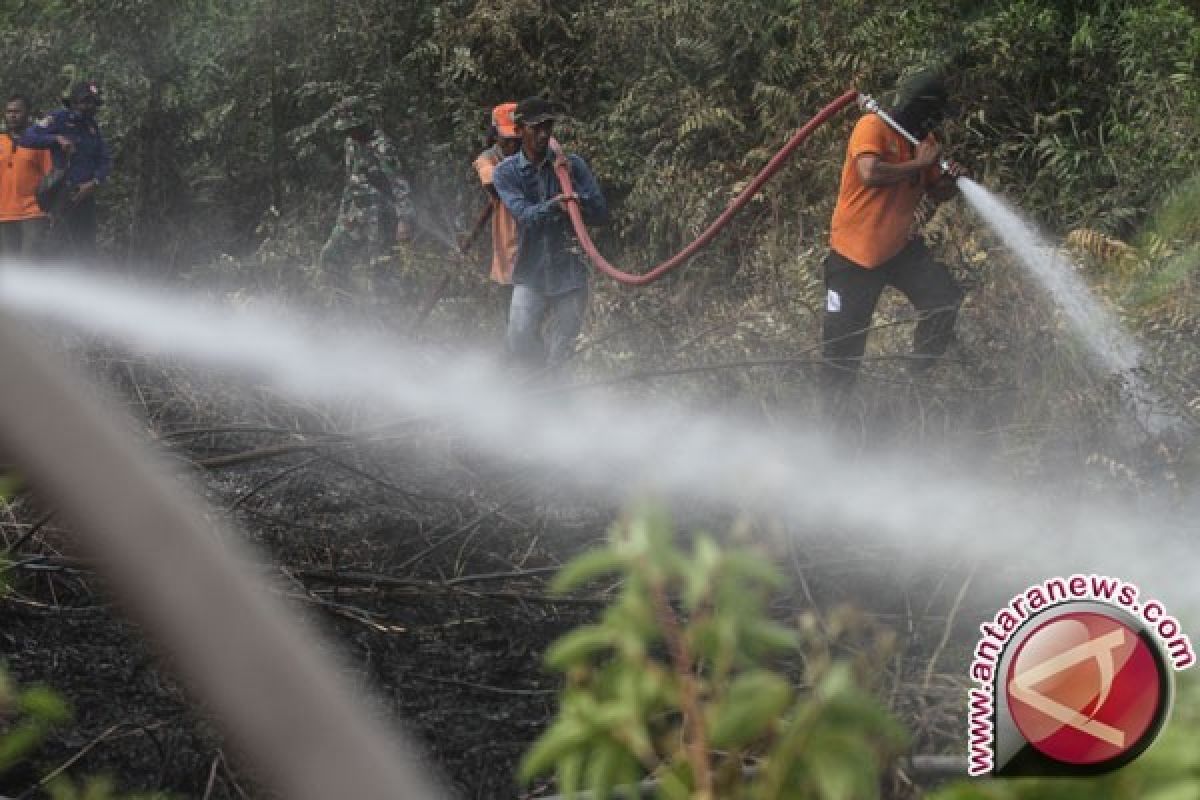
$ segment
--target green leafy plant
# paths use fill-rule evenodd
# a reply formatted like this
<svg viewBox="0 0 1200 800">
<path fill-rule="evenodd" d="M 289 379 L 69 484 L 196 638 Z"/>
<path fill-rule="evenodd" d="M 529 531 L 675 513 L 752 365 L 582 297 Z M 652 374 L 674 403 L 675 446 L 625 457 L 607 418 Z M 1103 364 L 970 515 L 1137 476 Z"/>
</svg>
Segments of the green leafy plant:
<svg viewBox="0 0 1200 800">
<path fill-rule="evenodd" d="M 72 712 L 66 701 L 50 687 L 38 685 L 21 688 L 14 684 L 5 669 L 0 665 L 0 775 L 29 759 L 53 730 L 72 721 Z M 89 777 L 80 785 L 64 773 L 65 765 L 43 777 L 39 784 L 52 800 L 121 800 L 122 796 L 115 792 L 112 781 L 106 777 Z M 14 473 L 0 475 L 0 502 L 6 502 L 22 485 L 21 478 Z M 0 554 L 0 596 L 10 590 L 5 576 L 11 565 L 8 551 Z M 165 794 L 126 796 L 127 800 L 164 800 Z"/>
<path fill-rule="evenodd" d="M 1200 748 L 1196 748 L 1196 733 L 1200 726 L 1200 683 L 1186 673 L 1188 679 L 1179 681 L 1177 698 L 1170 720 L 1157 741 L 1134 762 L 1118 771 L 1094 778 L 1062 779 L 1022 779 L 980 782 L 959 782 L 932 794 L 929 800 L 1090 800 L 1095 797 L 1110 800 L 1186 800 L 1200 797 Z"/>
<path fill-rule="evenodd" d="M 607 546 L 587 553 L 565 567 L 555 585 L 562 592 L 603 577 L 620 579 L 619 595 L 597 623 L 575 629 L 556 642 L 545 657 L 550 667 L 567 675 L 557 718 L 526 755 L 520 773 L 524 781 L 552 772 L 568 798 L 583 788 L 602 798 L 651 776 L 659 798 L 868 798 L 877 796 L 882 766 L 905 740 L 899 726 L 859 682 L 851 664 L 831 657 L 827 646 L 806 647 L 806 634 L 815 636 L 819 625 L 813 617 L 794 630 L 770 619 L 765 612 L 769 589 L 781 582 L 775 570 L 753 554 L 721 548 L 714 539 L 701 535 L 688 553 L 674 545 L 671 523 L 661 511 L 641 510 L 615 526 Z M 803 656 L 803 693 L 771 661 L 787 654 Z"/>
<path fill-rule="evenodd" d="M 0 718 L 4 721 L 7 731 L 0 738 L 0 773 L 10 769 L 28 756 L 54 727 L 70 720 L 70 711 L 64 702 L 50 689 L 43 687 L 17 689 L 10 681 L 6 673 L 0 670 Z"/>
<path fill-rule="evenodd" d="M 69 722 L 72 715 L 68 704 L 51 688 L 40 686 L 17 689 L 4 670 L 0 669 L 0 768 L 0 775 L 29 759 L 54 729 Z M 113 783 L 109 778 L 92 776 L 78 784 L 60 768 L 43 778 L 40 784 L 52 800 L 166 800 L 165 794 L 135 795 L 122 795 L 115 791 Z"/>
</svg>

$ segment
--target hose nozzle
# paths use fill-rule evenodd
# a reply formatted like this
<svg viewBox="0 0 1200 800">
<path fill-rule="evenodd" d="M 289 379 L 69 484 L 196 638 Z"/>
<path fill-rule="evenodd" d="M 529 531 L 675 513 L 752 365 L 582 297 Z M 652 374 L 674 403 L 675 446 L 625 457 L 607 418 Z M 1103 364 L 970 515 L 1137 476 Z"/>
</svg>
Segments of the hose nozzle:
<svg viewBox="0 0 1200 800">
<path fill-rule="evenodd" d="M 874 98 L 861 92 L 858 96 L 858 104 L 864 111 L 875 114 L 889 126 L 914 146 L 918 146 L 919 142 L 916 137 L 904 128 L 884 110 Z M 938 166 L 944 174 L 952 175 L 951 162 L 944 158 L 938 161 Z"/>
</svg>

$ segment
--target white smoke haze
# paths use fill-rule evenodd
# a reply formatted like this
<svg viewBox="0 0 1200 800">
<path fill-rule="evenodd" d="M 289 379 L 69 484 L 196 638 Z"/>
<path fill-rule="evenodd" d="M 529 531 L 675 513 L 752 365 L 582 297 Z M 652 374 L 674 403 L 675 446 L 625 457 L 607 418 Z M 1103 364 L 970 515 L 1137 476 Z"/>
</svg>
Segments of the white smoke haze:
<svg viewBox="0 0 1200 800">
<path fill-rule="evenodd" d="M 1172 604 L 1176 616 L 1200 608 L 1200 590 L 1191 573 L 1195 549 L 1183 534 L 1194 527 L 1166 514 L 1116 506 L 1090 497 L 1069 500 L 1055 495 L 1054 489 L 1018 485 L 990 474 L 971 456 L 935 469 L 926 453 L 875 452 L 862 456 L 803 420 L 783 431 L 701 411 L 628 404 L 593 391 L 569 392 L 544 387 L 532 389 L 507 369 L 479 353 L 436 353 L 377 335 L 345 333 L 286 310 L 230 309 L 166 291 L 138 288 L 86 273 L 11 265 L 0 273 L 0 305 L 15 314 L 99 334 L 131 350 L 250 377 L 300 400 L 363 400 L 378 409 L 380 418 L 417 417 L 443 425 L 496 459 L 541 465 L 618 501 L 650 493 L 684 502 L 692 498 L 788 518 L 806 529 L 844 538 L 847 551 L 877 543 L 910 554 L 914 561 L 936 567 L 970 558 L 1011 574 L 1013 567 L 1033 581 L 1059 573 L 1094 572 L 1143 583 L 1145 593 Z"/>
</svg>

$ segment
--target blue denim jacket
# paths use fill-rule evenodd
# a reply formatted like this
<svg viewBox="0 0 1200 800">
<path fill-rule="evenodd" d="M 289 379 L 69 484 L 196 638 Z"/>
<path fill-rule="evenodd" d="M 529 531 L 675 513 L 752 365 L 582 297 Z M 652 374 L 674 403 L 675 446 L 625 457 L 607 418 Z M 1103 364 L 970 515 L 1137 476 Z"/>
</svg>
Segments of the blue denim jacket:
<svg viewBox="0 0 1200 800">
<path fill-rule="evenodd" d="M 549 201 L 563 192 L 553 169 L 553 158 L 549 151 L 541 164 L 536 166 L 521 150 L 503 161 L 494 172 L 493 185 L 501 200 L 518 222 L 518 248 L 513 275 L 514 284 L 531 287 L 549 297 L 586 287 L 588 268 L 585 255 L 574 233 L 567 213 Z M 583 159 L 576 155 L 568 155 L 568 163 L 574 191 L 578 196 L 584 220 L 589 225 L 606 223 L 608 210 L 603 194 Z"/>
</svg>

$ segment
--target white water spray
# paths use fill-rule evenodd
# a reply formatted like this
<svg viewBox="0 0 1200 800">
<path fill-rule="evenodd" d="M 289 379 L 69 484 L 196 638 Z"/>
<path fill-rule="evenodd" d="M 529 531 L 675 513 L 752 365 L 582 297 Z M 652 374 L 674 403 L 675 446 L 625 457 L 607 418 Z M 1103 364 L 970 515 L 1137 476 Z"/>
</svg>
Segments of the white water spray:
<svg viewBox="0 0 1200 800">
<path fill-rule="evenodd" d="M 482 356 L 438 357 L 364 336 L 352 337 L 316 329 L 311 322 L 281 314 L 270 316 L 213 308 L 166 293 L 123 288 L 91 276 L 9 267 L 0 274 L 0 303 L 11 310 L 92 330 L 145 353 L 166 354 L 213 367 L 244 372 L 301 398 L 362 398 L 375 402 L 382 411 L 415 415 L 448 425 L 481 449 L 504 459 L 538 462 L 619 499 L 646 491 L 718 502 L 785 515 L 817 531 L 853 530 L 907 551 L 932 564 L 969 554 L 1005 566 L 1037 559 L 1035 578 L 1057 570 L 1102 572 L 1145 582 L 1166 599 L 1200 609 L 1200 594 L 1193 586 L 1190 549 L 1176 540 L 1170 520 L 1146 521 L 1087 500 L 1077 506 L 1054 498 L 1042 501 L 1016 487 L 986 481 L 970 463 L 952 474 L 938 472 L 902 455 L 877 453 L 860 460 L 840 450 L 837 442 L 810 430 L 767 430 L 695 411 L 620 407 L 595 394 L 532 393 Z"/>
<path fill-rule="evenodd" d="M 964 197 L 1020 260 L 1063 312 L 1096 358 L 1110 372 L 1123 373 L 1136 368 L 1140 358 L 1139 348 L 1123 329 L 1114 315 L 1099 303 L 1077 272 L 1073 263 L 1041 236 L 1034 227 L 998 197 L 970 179 L 960 178 L 957 185 Z"/>
<path fill-rule="evenodd" d="M 1101 368 L 1121 378 L 1125 395 L 1135 415 L 1148 432 L 1155 434 L 1178 430 L 1181 420 L 1165 408 L 1161 398 L 1136 374 L 1141 358 L 1140 348 L 1125 331 L 1116 316 L 1099 302 L 1077 271 L 1076 266 L 1003 200 L 968 178 L 958 178 L 958 187 L 968 202 L 988 224 L 1057 305 Z"/>
</svg>

